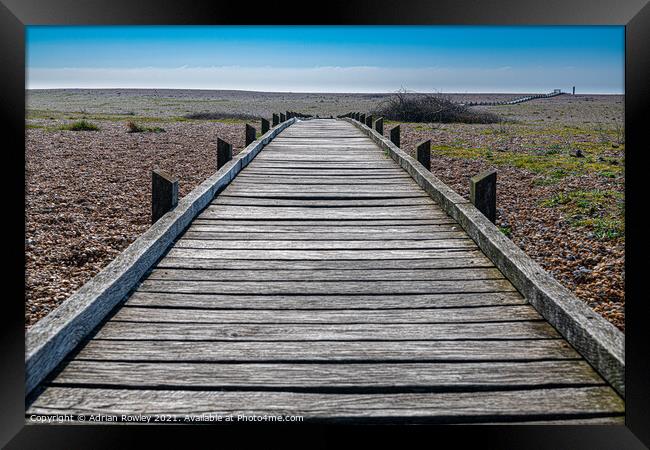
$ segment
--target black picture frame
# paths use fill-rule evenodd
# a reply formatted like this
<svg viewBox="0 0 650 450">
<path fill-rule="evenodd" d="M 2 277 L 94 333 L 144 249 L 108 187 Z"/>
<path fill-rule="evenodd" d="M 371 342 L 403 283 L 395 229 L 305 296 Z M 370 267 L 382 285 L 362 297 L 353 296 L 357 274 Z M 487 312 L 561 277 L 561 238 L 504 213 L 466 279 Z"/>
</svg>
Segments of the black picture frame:
<svg viewBox="0 0 650 450">
<path fill-rule="evenodd" d="M 0 112 L 4 150 L 3 195 L 5 239 L 3 243 L 4 269 L 0 363 L 1 392 L 0 407 L 0 445 L 13 449 L 42 448 L 116 448 L 150 446 L 154 437 L 166 446 L 185 442 L 187 428 L 143 426 L 24 426 L 24 239 L 24 227 L 25 25 L 232 24 L 341 24 L 372 25 L 382 24 L 513 25 L 624 25 L 626 29 L 625 98 L 626 158 L 626 407 L 625 426 L 577 426 L 393 427 L 389 429 L 362 427 L 370 440 L 385 443 L 395 439 L 403 431 L 429 442 L 441 443 L 451 438 L 454 447 L 513 449 L 640 449 L 650 447 L 650 358 L 646 349 L 649 302 L 645 298 L 644 270 L 645 246 L 644 208 L 646 208 L 644 151 L 648 151 L 645 128 L 650 102 L 650 7 L 645 0 L 549 0 L 437 1 L 333 1 L 317 3 L 292 2 L 256 4 L 237 2 L 126 0 L 101 1 L 97 0 L 0 0 Z M 306 432 L 312 448 L 340 440 L 340 435 L 322 427 L 302 425 L 290 429 Z M 219 442 L 227 435 L 241 440 L 260 436 L 248 426 L 218 430 Z M 194 438 L 215 432 L 211 426 L 201 426 L 189 430 Z M 256 427 L 290 438 L 287 427 Z M 337 427 L 337 431 L 350 431 L 349 427 Z"/>
</svg>

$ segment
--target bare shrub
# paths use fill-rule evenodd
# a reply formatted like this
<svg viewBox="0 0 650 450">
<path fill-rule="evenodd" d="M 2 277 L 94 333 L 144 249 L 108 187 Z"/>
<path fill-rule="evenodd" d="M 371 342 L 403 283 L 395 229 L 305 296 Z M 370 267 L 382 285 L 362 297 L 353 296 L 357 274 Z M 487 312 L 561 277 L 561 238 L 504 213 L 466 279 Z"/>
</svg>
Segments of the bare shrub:
<svg viewBox="0 0 650 450">
<path fill-rule="evenodd" d="M 439 94 L 420 94 L 400 90 L 380 104 L 373 113 L 382 116 L 386 119 L 403 122 L 434 123 L 496 123 L 501 122 L 501 118 L 496 114 L 474 110 L 465 105 L 454 102 L 449 98 Z"/>
</svg>

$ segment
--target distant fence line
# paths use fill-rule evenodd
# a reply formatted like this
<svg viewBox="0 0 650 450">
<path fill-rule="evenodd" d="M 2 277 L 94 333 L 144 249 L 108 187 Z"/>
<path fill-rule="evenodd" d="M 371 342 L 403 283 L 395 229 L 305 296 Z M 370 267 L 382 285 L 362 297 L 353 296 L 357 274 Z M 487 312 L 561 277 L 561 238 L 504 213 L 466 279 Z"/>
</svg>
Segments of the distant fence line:
<svg viewBox="0 0 650 450">
<path fill-rule="evenodd" d="M 463 105 L 470 106 L 484 106 L 507 105 L 516 104 L 540 98 L 548 98 L 558 96 L 566 93 L 559 91 L 554 91 L 546 94 L 538 94 L 526 96 L 519 97 L 511 100 L 506 101 L 488 102 L 472 102 L 466 103 Z"/>
</svg>

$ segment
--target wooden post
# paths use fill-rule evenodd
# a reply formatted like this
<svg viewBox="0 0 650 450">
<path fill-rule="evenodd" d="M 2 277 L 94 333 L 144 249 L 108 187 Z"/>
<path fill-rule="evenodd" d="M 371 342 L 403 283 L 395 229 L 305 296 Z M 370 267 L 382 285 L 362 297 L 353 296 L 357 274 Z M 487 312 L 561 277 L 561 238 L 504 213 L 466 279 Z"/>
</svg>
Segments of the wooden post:
<svg viewBox="0 0 650 450">
<path fill-rule="evenodd" d="M 496 191 L 497 173 L 495 169 L 490 169 L 475 176 L 470 179 L 470 201 L 478 209 L 494 224 L 496 220 Z"/>
<path fill-rule="evenodd" d="M 292 117 L 292 113 L 290 111 L 286 111 L 286 119 L 290 119 Z"/>
<path fill-rule="evenodd" d="M 431 148 L 431 141 L 427 140 L 417 145 L 417 160 L 428 170 L 430 170 L 431 151 L 430 146 Z"/>
<path fill-rule="evenodd" d="M 269 131 L 270 127 L 270 124 L 268 120 L 264 118 L 262 118 L 261 121 L 261 133 L 264 134 Z"/>
<path fill-rule="evenodd" d="M 575 86 L 573 86 L 572 93 L 572 95 L 575 95 Z"/>
<path fill-rule="evenodd" d="M 363 114 L 360 114 L 359 118 L 359 122 L 362 122 L 360 123 L 365 124 L 366 115 L 362 113 Z"/>
<path fill-rule="evenodd" d="M 381 117 L 376 120 L 374 125 L 375 129 L 379 134 L 383 136 L 384 129 L 383 126 L 383 118 Z"/>
<path fill-rule="evenodd" d="M 281 123 L 287 120 L 287 118 L 284 113 L 280 113 L 280 121 Z"/>
<path fill-rule="evenodd" d="M 228 162 L 232 159 L 232 145 L 225 141 L 217 137 L 217 171 Z"/>
<path fill-rule="evenodd" d="M 152 213 L 151 220 L 152 224 L 156 223 L 163 215 L 177 206 L 178 200 L 179 182 L 177 178 L 166 172 L 161 170 L 152 170 L 152 186 L 151 209 Z"/>
<path fill-rule="evenodd" d="M 372 115 L 368 115 L 365 122 L 366 126 L 372 129 L 373 121 L 373 117 Z"/>
<path fill-rule="evenodd" d="M 272 119 L 272 123 L 273 127 L 277 126 L 280 122 L 280 118 L 278 114 L 274 113 L 273 112 Z"/>
<path fill-rule="evenodd" d="M 397 125 L 390 130 L 390 139 L 393 144 L 398 147 L 400 147 L 400 127 L 401 126 Z"/>
<path fill-rule="evenodd" d="M 245 126 L 245 146 L 247 146 L 254 142 L 256 138 L 256 129 L 247 123 Z"/>
</svg>

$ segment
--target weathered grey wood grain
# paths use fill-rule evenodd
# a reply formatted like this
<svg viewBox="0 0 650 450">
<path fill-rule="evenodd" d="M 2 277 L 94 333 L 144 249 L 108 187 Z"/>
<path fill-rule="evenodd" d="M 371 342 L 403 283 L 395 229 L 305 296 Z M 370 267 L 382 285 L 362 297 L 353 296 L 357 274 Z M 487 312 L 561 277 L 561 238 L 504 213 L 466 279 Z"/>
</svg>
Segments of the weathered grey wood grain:
<svg viewBox="0 0 650 450">
<path fill-rule="evenodd" d="M 76 356 L 75 360 L 118 361 L 190 361 L 223 362 L 246 361 L 251 362 L 292 361 L 315 362 L 422 361 L 440 362 L 465 361 L 526 361 L 580 359 L 580 355 L 562 339 L 483 341 L 375 341 L 295 342 L 247 342 L 225 341 L 221 342 L 151 341 L 95 340 L 89 342 Z"/>
<path fill-rule="evenodd" d="M 227 281 L 182 281 L 145 279 L 137 289 L 143 292 L 161 292 L 231 294 L 260 294 L 273 295 L 306 294 L 352 295 L 357 294 L 410 294 L 433 293 L 486 292 L 506 292 L 515 290 L 506 279 L 484 280 L 426 281 L 403 281 L 399 280 L 389 281 L 362 280 L 348 281 L 293 281 L 289 282 L 277 281 L 267 281 L 262 284 L 252 281 L 231 282 Z"/>
<path fill-rule="evenodd" d="M 399 280 L 403 281 L 420 280 L 454 280 L 477 279 L 504 279 L 503 275 L 495 268 L 461 268 L 425 269 L 400 269 L 386 270 L 379 269 L 361 270 L 357 269 L 353 270 L 322 269 L 318 270 L 288 270 L 281 267 L 271 269 L 241 270 L 181 269 L 155 268 L 147 279 L 178 280 L 223 280 L 244 281 L 248 280 L 263 281 L 318 281 L 373 280 Z"/>
<path fill-rule="evenodd" d="M 166 213 L 177 206 L 178 202 L 178 195 L 179 183 L 178 178 L 164 171 L 158 170 L 152 170 L 152 177 L 151 200 L 151 223 L 154 223 Z"/>
<path fill-rule="evenodd" d="M 541 316 L 529 305 L 482 307 L 466 308 L 408 309 L 374 310 L 219 310 L 209 309 L 198 311 L 194 309 L 156 308 L 124 306 L 111 319 L 118 321 L 175 323 L 179 322 L 210 323 L 272 323 L 276 324 L 287 323 L 393 323 L 458 323 L 542 320 Z"/>
<path fill-rule="evenodd" d="M 381 199 L 379 200 L 421 197 L 421 193 L 415 193 L 410 190 L 389 191 L 347 190 L 339 190 L 327 188 L 327 190 L 323 190 L 315 189 L 311 187 L 307 190 L 301 189 L 300 193 L 295 190 L 285 190 L 271 189 L 267 187 L 263 190 L 255 190 L 255 198 L 264 198 L 314 200 L 350 200 Z M 251 195 L 251 191 L 242 188 L 228 187 L 222 194 L 233 197 L 246 197 Z"/>
<path fill-rule="evenodd" d="M 32 391 L 67 354 L 79 344 L 82 340 L 134 286 L 155 261 L 159 259 L 173 241 L 191 221 L 212 199 L 217 192 L 225 186 L 283 129 L 295 122 L 291 120 L 271 130 L 249 146 L 186 196 L 179 201 L 176 208 L 164 215 L 104 269 L 72 295 L 59 307 L 28 330 L 25 337 L 26 345 L 25 378 L 26 394 Z"/>
<path fill-rule="evenodd" d="M 270 220 L 324 220 L 349 219 L 362 220 L 385 219 L 399 219 L 403 220 L 414 219 L 443 219 L 447 217 L 444 213 L 430 209 L 426 205 L 418 206 L 397 206 L 389 208 L 371 206 L 360 208 L 329 207 L 317 208 L 281 207 L 268 207 L 221 205 L 209 205 L 198 217 L 202 219 L 219 218 L 228 218 L 232 220 L 257 220 L 261 219 Z"/>
<path fill-rule="evenodd" d="M 224 237 L 231 234 L 236 235 L 243 233 L 250 234 L 269 235 L 296 234 L 309 235 L 315 233 L 325 236 L 367 236 L 369 240 L 374 236 L 390 234 L 396 239 L 421 236 L 424 240 L 428 236 L 438 235 L 442 233 L 455 233 L 461 230 L 460 226 L 449 219 L 432 221 L 427 224 L 412 224 L 405 222 L 389 224 L 376 223 L 372 224 L 342 222 L 335 226 L 330 226 L 326 224 L 318 225 L 311 225 L 298 222 L 291 223 L 287 221 L 264 222 L 256 221 L 241 223 L 237 221 L 217 220 L 200 220 L 196 219 L 188 230 L 199 233 L 221 233 Z"/>
<path fill-rule="evenodd" d="M 244 226 L 265 225 L 294 226 L 318 226 L 322 227 L 327 226 L 331 229 L 344 229 L 342 227 L 348 227 L 352 226 L 359 227 L 389 227 L 394 226 L 405 227 L 410 227 L 420 225 L 444 225 L 449 224 L 454 225 L 460 230 L 460 226 L 454 220 L 448 217 L 428 219 L 409 219 L 405 218 L 397 219 L 346 219 L 334 220 L 328 219 L 306 220 L 278 219 L 263 220 L 219 218 L 215 219 L 197 218 L 191 224 L 204 225 L 240 225 Z"/>
<path fill-rule="evenodd" d="M 420 420 L 449 422 L 474 421 L 515 421 L 524 417 L 531 417 L 553 419 L 558 417 L 567 418 L 574 416 L 599 414 L 603 415 L 622 414 L 624 410 L 623 401 L 614 395 L 610 387 L 595 387 L 481 392 L 374 394 L 327 394 L 284 392 L 257 392 L 97 389 L 50 387 L 27 409 L 27 414 L 58 414 L 64 411 L 74 414 L 170 414 L 180 418 L 210 413 L 224 415 L 253 415 L 276 414 L 301 415 L 307 420 L 408 419 L 411 423 Z"/>
<path fill-rule="evenodd" d="M 166 293 L 136 291 L 132 294 L 125 304 L 135 306 L 213 309 L 280 309 L 284 310 L 299 309 L 348 309 L 352 310 L 359 309 L 432 308 L 494 306 L 523 305 L 527 302 L 516 292 L 462 293 L 418 294 L 387 295 L 383 294 L 369 295 L 291 295 L 287 296 L 277 295 L 234 295 Z"/>
<path fill-rule="evenodd" d="M 242 241 L 207 239 L 193 239 L 184 236 L 175 243 L 175 249 L 226 249 L 283 250 L 346 250 L 360 249 L 364 250 L 385 249 L 477 249 L 476 243 L 468 238 L 441 239 L 431 240 L 353 240 L 339 241 L 317 240 L 298 241 L 288 240 L 240 240 Z"/>
<path fill-rule="evenodd" d="M 374 177 L 404 175 L 404 170 L 396 166 L 389 168 L 382 168 L 374 169 L 370 168 L 362 169 L 349 168 L 345 170 L 319 167 L 303 168 L 286 168 L 278 167 L 274 168 L 270 167 L 262 168 L 250 165 L 240 174 L 255 175 L 261 175 L 266 176 L 270 175 L 277 176 L 287 175 L 296 176 L 312 176 L 310 175 L 323 176 L 332 175 L 342 177 L 353 177 L 357 176 L 368 177 Z"/>
<path fill-rule="evenodd" d="M 270 207 L 275 206 L 325 207 L 346 207 L 355 208 L 369 206 L 380 206 L 384 207 L 405 206 L 435 205 L 429 197 L 422 197 L 366 199 L 362 198 L 332 199 L 323 199 L 279 198 L 230 196 L 220 195 L 210 204 L 217 205 L 260 206 Z"/>
<path fill-rule="evenodd" d="M 287 173 L 262 174 L 252 173 L 241 176 L 238 180 L 243 182 L 250 183 L 283 184 L 314 184 L 318 182 L 323 182 L 319 184 L 363 183 L 380 184 L 385 182 L 388 184 L 408 184 L 411 179 L 403 174 L 395 173 L 377 173 L 358 175 L 345 173 L 333 174 L 312 171 L 312 173 L 291 174 Z"/>
<path fill-rule="evenodd" d="M 455 363 L 427 363 L 305 364 L 242 363 L 238 364 L 189 363 L 112 362 L 75 361 L 70 362 L 58 376 L 53 384 L 80 385 L 106 385 L 118 388 L 127 386 L 148 388 L 163 387 L 170 389 L 188 387 L 207 389 L 229 388 L 234 389 L 282 389 L 287 390 L 308 389 L 313 391 L 370 390 L 400 391 L 418 389 L 442 391 L 446 390 L 531 387 L 539 388 L 565 386 L 603 385 L 603 381 L 585 361 L 494 362 L 476 363 L 459 362 Z"/>
<path fill-rule="evenodd" d="M 210 227 L 192 226 L 184 233 L 183 237 L 188 239 L 219 240 L 231 240 L 235 241 L 248 240 L 284 241 L 288 240 L 295 241 L 316 241 L 320 240 L 333 241 L 343 241 L 358 240 L 362 237 L 365 241 L 372 240 L 382 240 L 389 238 L 392 240 L 426 240 L 457 239 L 466 237 L 466 233 L 459 231 L 448 231 L 412 233 L 393 233 L 381 232 L 367 233 L 360 230 L 354 233 L 350 232 L 310 232 L 283 232 L 279 231 L 271 232 L 246 232 L 218 231 L 220 227 Z M 209 231 L 202 229 L 207 227 Z"/>
<path fill-rule="evenodd" d="M 470 203 L 461 197 L 430 173 L 418 165 L 415 160 L 398 148 L 387 139 L 370 129 L 348 119 L 344 119 L 363 131 L 409 173 L 422 188 L 452 217 L 457 220 L 480 247 L 513 284 L 531 303 L 595 368 L 621 395 L 625 396 L 625 380 L 624 337 L 623 333 L 577 298 L 573 293 L 559 283 L 498 230 L 493 224 Z"/>
<path fill-rule="evenodd" d="M 136 327 L 132 322 L 108 321 L 96 334 L 96 339 L 165 340 L 192 340 L 207 341 L 211 340 L 286 341 L 307 341 L 376 340 L 459 340 L 476 339 L 480 340 L 499 339 L 554 339 L 560 336 L 546 321 L 487 323 L 438 324 L 434 326 L 428 324 L 213 324 L 191 323 L 156 323 L 138 322 Z"/>
<path fill-rule="evenodd" d="M 165 256 L 156 266 L 160 268 L 242 270 L 252 269 L 257 270 L 273 269 L 294 270 L 322 270 L 339 269 L 343 270 L 398 269 L 448 269 L 468 267 L 493 267 L 493 263 L 483 255 L 477 254 L 470 257 L 406 259 L 370 259 L 342 260 L 314 259 L 308 260 L 232 259 L 188 258 L 179 258 L 171 256 Z"/>
<path fill-rule="evenodd" d="M 283 260 L 334 260 L 393 259 L 420 259 L 443 258 L 471 258 L 480 256 L 481 252 L 470 249 L 438 249 L 374 250 L 279 250 L 242 250 L 190 249 L 178 248 L 174 247 L 168 253 L 168 257 L 187 258 L 226 259 Z"/>
</svg>

